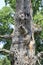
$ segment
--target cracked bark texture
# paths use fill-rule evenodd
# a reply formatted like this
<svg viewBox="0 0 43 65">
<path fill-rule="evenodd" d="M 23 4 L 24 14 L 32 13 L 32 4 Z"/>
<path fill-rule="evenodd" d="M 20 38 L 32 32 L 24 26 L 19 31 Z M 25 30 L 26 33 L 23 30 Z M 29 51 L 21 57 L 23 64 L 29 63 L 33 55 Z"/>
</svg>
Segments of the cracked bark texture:
<svg viewBox="0 0 43 65">
<path fill-rule="evenodd" d="M 32 9 L 31 0 L 16 0 L 16 9 L 15 22 L 15 28 L 14 35 L 12 39 L 12 44 L 10 50 L 10 54 L 12 51 L 12 54 L 11 65 L 35 65 L 35 60 L 34 62 L 35 58 L 34 60 L 35 52 L 35 46 L 34 33 L 32 29 Z"/>
</svg>

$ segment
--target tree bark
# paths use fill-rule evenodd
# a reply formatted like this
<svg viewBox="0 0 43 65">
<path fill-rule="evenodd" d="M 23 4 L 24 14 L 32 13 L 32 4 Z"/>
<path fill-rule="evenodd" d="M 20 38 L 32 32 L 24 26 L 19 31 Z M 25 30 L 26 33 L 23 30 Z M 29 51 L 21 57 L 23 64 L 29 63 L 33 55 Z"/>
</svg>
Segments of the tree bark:
<svg viewBox="0 0 43 65">
<path fill-rule="evenodd" d="M 32 29 L 32 9 L 31 0 L 16 0 L 16 9 L 15 22 L 15 31 L 14 32 L 15 36 L 12 37 L 12 44 L 10 49 L 10 53 L 13 52 L 13 60 L 11 61 L 11 65 L 35 65 L 34 57 L 35 55 L 35 46 L 34 33 Z"/>
</svg>

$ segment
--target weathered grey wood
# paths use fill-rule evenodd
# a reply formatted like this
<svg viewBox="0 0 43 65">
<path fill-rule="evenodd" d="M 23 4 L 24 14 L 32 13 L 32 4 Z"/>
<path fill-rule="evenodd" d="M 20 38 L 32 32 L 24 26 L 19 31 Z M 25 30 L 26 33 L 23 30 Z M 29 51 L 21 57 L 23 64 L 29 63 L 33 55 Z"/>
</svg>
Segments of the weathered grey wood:
<svg viewBox="0 0 43 65">
<path fill-rule="evenodd" d="M 10 64 L 15 65 L 35 65 L 34 59 L 35 53 L 35 45 L 34 36 L 34 32 L 32 30 L 32 13 L 31 0 L 16 0 L 16 9 L 15 22 L 15 28 L 14 35 L 12 39 L 12 43 L 11 47 L 10 52 L 13 52 L 13 56 L 14 56 L 13 60 L 11 61 L 12 63 Z"/>
</svg>

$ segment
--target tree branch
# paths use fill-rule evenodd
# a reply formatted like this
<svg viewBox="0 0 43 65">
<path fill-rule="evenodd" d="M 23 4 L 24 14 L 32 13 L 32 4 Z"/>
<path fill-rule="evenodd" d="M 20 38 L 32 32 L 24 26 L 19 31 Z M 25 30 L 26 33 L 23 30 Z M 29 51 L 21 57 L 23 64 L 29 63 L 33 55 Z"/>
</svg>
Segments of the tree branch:
<svg viewBox="0 0 43 65">
<path fill-rule="evenodd" d="M 41 58 L 39 57 L 43 58 L 43 50 L 41 53 L 40 51 L 37 55 L 38 58 Z"/>
<path fill-rule="evenodd" d="M 0 35 L 0 38 L 11 38 L 15 35 Z"/>
<path fill-rule="evenodd" d="M 38 25 L 34 23 L 32 25 L 32 30 L 35 32 L 33 33 L 40 32 L 42 31 L 42 27 L 41 29 L 40 25 Z"/>
<path fill-rule="evenodd" d="M 39 59 L 38 61 L 39 65 L 41 65 Z"/>
<path fill-rule="evenodd" d="M 8 50 L 4 49 L 0 49 L 0 52 L 4 52 L 9 54 L 11 52 Z"/>
<path fill-rule="evenodd" d="M 0 49 L 0 53 L 4 53 L 2 52 L 13 55 L 13 52 L 9 51 L 11 50 L 4 49 Z"/>
</svg>

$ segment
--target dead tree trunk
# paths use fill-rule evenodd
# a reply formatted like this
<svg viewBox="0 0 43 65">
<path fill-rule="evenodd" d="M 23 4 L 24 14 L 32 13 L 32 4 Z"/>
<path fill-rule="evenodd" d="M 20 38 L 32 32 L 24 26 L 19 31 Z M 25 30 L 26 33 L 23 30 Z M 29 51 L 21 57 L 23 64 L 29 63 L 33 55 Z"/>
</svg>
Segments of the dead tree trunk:
<svg viewBox="0 0 43 65">
<path fill-rule="evenodd" d="M 16 9 L 15 22 L 15 28 L 14 35 L 12 39 L 12 43 L 10 51 L 11 52 L 13 53 L 13 60 L 10 61 L 12 62 L 11 65 L 35 65 L 34 57 L 35 55 L 35 44 L 34 37 L 34 33 L 32 29 L 32 11 L 31 0 L 16 0 Z"/>
</svg>

